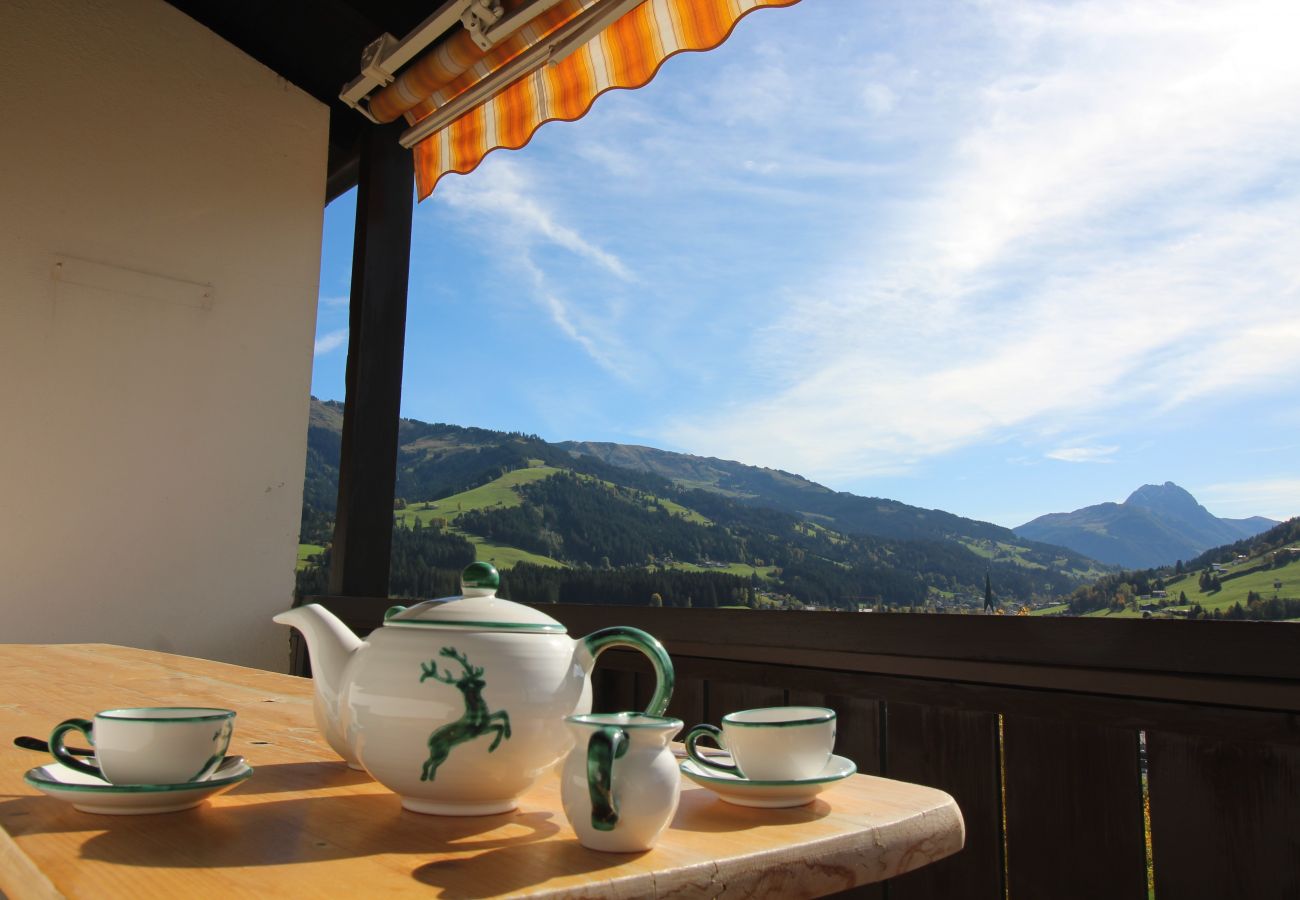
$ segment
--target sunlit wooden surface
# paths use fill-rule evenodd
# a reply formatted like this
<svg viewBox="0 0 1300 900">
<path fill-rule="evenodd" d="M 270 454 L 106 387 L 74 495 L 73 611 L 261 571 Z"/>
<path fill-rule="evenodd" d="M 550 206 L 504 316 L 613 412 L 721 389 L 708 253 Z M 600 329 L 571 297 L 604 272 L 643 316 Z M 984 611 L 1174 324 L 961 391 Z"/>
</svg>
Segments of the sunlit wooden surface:
<svg viewBox="0 0 1300 900">
<path fill-rule="evenodd" d="M 655 849 L 638 855 L 602 854 L 579 846 L 560 808 L 557 776 L 545 776 L 513 813 L 481 818 L 444 818 L 405 812 L 394 794 L 343 764 L 318 736 L 312 720 L 310 681 L 215 662 L 108 645 L 0 645 L 0 887 L 9 897 L 226 896 L 326 896 L 418 893 L 422 896 L 469 897 L 520 895 L 567 897 L 815 896 L 898 875 L 955 852 L 963 845 L 962 815 L 947 793 L 863 774 L 840 782 L 804 808 L 765 810 L 734 807 L 684 780 L 679 812 Z M 16 735 L 45 736 L 58 721 L 106 708 L 141 705 L 196 705 L 234 708 L 239 714 L 230 752 L 245 756 L 257 773 L 237 788 L 184 812 L 139 816 L 92 816 L 29 788 L 21 778 L 26 769 L 49 762 L 48 756 L 12 745 Z"/>
</svg>

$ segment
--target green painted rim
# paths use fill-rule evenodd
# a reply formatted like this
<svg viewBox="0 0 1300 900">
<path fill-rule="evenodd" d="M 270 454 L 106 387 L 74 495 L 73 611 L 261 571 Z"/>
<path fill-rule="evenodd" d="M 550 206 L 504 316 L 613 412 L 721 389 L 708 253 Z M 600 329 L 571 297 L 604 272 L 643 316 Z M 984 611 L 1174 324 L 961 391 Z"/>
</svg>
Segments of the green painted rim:
<svg viewBox="0 0 1300 900">
<path fill-rule="evenodd" d="M 737 721 L 732 717 L 739 713 L 730 713 L 722 716 L 722 722 L 727 725 L 737 727 L 750 727 L 781 728 L 825 723 L 836 719 L 837 715 L 834 710 L 814 707 L 800 707 L 807 709 L 821 711 L 816 715 L 799 719 L 776 721 Z M 782 707 L 770 707 L 741 711 L 745 712 L 763 712 L 769 710 L 775 710 L 786 709 Z"/>
<path fill-rule="evenodd" d="M 647 728 L 664 728 L 673 727 L 678 730 L 685 726 L 681 719 L 652 715 L 641 712 L 626 712 L 624 713 L 596 713 L 571 715 L 566 717 L 565 721 L 577 724 L 605 727 L 612 727 L 628 729 Z M 618 721 L 615 717 L 627 717 L 638 721 Z"/>
<path fill-rule="evenodd" d="M 491 631 L 505 631 L 517 633 L 567 634 L 567 629 L 561 624 L 478 621 L 428 621 L 414 619 L 410 620 L 388 620 L 383 627 L 405 627 Z"/>
<path fill-rule="evenodd" d="M 834 782 L 855 774 L 857 770 L 856 764 L 846 758 L 832 755 L 831 760 L 842 759 L 848 764 L 848 769 L 831 775 L 797 780 L 755 780 L 742 778 L 735 776 L 725 777 L 715 776 L 703 770 L 694 760 L 686 759 L 679 764 L 679 769 L 693 779 L 710 783 L 730 786 L 747 785 L 767 787 L 794 787 Z"/>
<path fill-rule="evenodd" d="M 187 723 L 207 721 L 221 721 L 235 718 L 236 712 L 232 710 L 213 708 L 183 707 L 144 707 L 140 708 L 124 708 L 102 711 L 95 714 L 95 719 L 104 718 L 119 721 L 158 723 Z M 191 716 L 179 716 L 120 715 L 121 714 L 143 712 L 179 711 L 190 710 L 200 714 Z"/>
<path fill-rule="evenodd" d="M 208 790 L 242 781 L 250 777 L 255 770 L 245 762 L 238 767 L 234 773 L 221 777 L 216 777 L 201 781 L 162 785 L 153 785 L 71 784 L 48 777 L 43 771 L 43 767 L 34 768 L 24 774 L 24 781 L 31 786 L 56 791 L 98 794 L 149 793 L 174 793 L 198 790 Z M 228 759 L 236 759 L 240 757 L 228 757 Z"/>
</svg>

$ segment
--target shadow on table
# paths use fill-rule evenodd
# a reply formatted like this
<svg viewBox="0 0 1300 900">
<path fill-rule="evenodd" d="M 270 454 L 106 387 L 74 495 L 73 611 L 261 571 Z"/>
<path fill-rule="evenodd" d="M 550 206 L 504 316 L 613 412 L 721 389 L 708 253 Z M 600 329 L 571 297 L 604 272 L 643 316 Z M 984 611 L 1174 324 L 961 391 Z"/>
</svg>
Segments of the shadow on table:
<svg viewBox="0 0 1300 900">
<path fill-rule="evenodd" d="M 421 815 L 403 809 L 396 794 L 383 793 L 304 797 L 239 803 L 222 802 L 234 797 L 234 792 L 191 809 L 165 814 L 117 816 L 82 813 L 70 805 L 42 797 L 24 797 L 0 803 L 0 819 L 13 834 L 73 832 L 92 833 L 80 847 L 81 858 L 135 866 L 216 868 L 278 865 L 294 862 L 326 861 L 387 854 L 480 853 L 544 841 L 561 831 L 554 812 L 524 809 L 495 816 L 457 818 Z"/>
<path fill-rule="evenodd" d="M 524 888 L 534 886 L 555 875 L 580 875 L 618 866 L 644 855 L 636 853 L 603 853 L 586 849 L 574 838 L 550 843 L 545 850 L 545 872 L 539 872 L 539 853 L 520 846 L 504 848 L 470 859 L 449 859 L 430 862 L 416 868 L 412 873 L 413 878 L 423 884 L 441 889 L 437 896 L 454 900 L 466 900 L 486 894 L 512 894 Z M 467 889 L 467 871 L 471 866 L 475 871 L 476 890 Z M 483 872 L 491 872 L 490 878 L 483 878 Z"/>
<path fill-rule="evenodd" d="M 743 807 L 726 802 L 704 788 L 687 788 L 682 791 L 679 807 L 670 827 L 677 831 L 708 833 L 734 832 L 772 826 L 782 826 L 813 821 L 823 818 L 831 812 L 831 806 L 819 798 L 804 806 L 770 809 Z"/>
<path fill-rule="evenodd" d="M 442 888 L 445 896 L 470 896 L 486 874 L 493 892 L 514 893 L 558 873 L 581 874 L 618 865 L 629 856 L 601 854 L 584 849 L 573 839 L 552 840 L 563 831 L 560 813 L 525 808 L 501 815 L 477 817 L 446 817 L 422 815 L 402 809 L 397 795 L 384 793 L 274 799 L 264 802 L 203 806 L 177 813 L 131 817 L 93 816 L 67 808 L 62 830 L 85 831 L 88 825 L 106 829 L 82 843 L 80 858 L 140 867 L 184 867 L 217 869 L 329 861 L 376 856 L 411 856 L 411 877 L 424 884 Z M 439 853 L 456 856 L 428 862 Z"/>
<path fill-rule="evenodd" d="M 350 769 L 344 761 L 285 763 L 258 765 L 254 760 L 249 760 L 255 771 L 254 776 L 236 789 L 240 795 L 250 795 L 326 789 L 330 788 L 374 783 L 374 779 L 366 772 Z"/>
</svg>

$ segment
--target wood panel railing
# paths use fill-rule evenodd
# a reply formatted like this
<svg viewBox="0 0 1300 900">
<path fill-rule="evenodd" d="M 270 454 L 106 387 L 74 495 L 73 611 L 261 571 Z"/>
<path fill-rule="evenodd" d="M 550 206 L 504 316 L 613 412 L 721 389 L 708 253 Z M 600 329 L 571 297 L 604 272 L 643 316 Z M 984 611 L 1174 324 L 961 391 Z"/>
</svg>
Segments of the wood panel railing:
<svg viewBox="0 0 1300 900">
<path fill-rule="evenodd" d="M 838 753 L 853 759 L 861 771 L 939 787 L 956 797 L 967 823 L 966 848 L 957 855 L 893 881 L 853 893 L 863 897 L 1015 900 L 1149 897 L 1170 898 L 1300 898 L 1300 627 L 1287 623 L 1203 622 L 791 612 L 559 605 L 545 607 L 576 636 L 612 624 L 634 625 L 659 637 L 674 660 L 678 683 L 669 712 L 689 723 L 713 721 L 734 709 L 789 703 L 830 706 L 839 712 Z M 648 701 L 653 676 L 638 654 L 612 650 L 603 656 L 594 679 L 596 710 L 638 708 Z M 313 597 L 334 609 L 362 634 L 377 623 L 387 601 Z"/>
</svg>

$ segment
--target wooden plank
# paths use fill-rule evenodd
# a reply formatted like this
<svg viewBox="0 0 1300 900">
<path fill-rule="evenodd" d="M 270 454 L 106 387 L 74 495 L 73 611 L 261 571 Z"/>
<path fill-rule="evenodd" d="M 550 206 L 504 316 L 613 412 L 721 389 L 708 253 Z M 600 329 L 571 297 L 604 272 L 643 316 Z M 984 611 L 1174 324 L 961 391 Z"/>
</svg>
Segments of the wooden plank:
<svg viewBox="0 0 1300 900">
<path fill-rule="evenodd" d="M 593 688 L 593 712 L 614 712 L 638 710 L 636 694 L 636 672 L 605 666 L 598 665 L 591 675 Z"/>
<path fill-rule="evenodd" d="M 839 694 L 831 694 L 803 689 L 791 689 L 787 699 L 791 705 L 821 706 L 835 710 L 837 714 L 837 733 L 835 754 L 849 758 L 856 764 L 858 771 L 867 774 L 881 774 L 883 770 L 881 755 L 881 726 L 882 705 L 876 701 Z"/>
<path fill-rule="evenodd" d="M 704 680 L 679 674 L 666 715 L 683 720 L 685 730 L 705 720 L 705 708 L 704 703 L 706 684 Z M 638 674 L 638 684 L 650 683 L 649 676 Z"/>
<path fill-rule="evenodd" d="M 1055 900 L 1091 900 L 1098 898 L 1146 898 L 1147 891 L 1144 830 L 1137 733 L 1130 731 L 1010 715 L 1003 722 L 1006 835 L 1010 897 L 1051 897 Z"/>
<path fill-rule="evenodd" d="M 884 706 L 876 701 L 841 695 L 829 695 L 822 692 L 803 689 L 788 690 L 788 704 L 818 706 L 833 709 L 837 712 L 837 730 L 835 754 L 853 760 L 860 772 L 866 774 L 881 774 L 880 720 Z M 886 884 L 867 884 L 831 895 L 837 900 L 886 900 Z"/>
<path fill-rule="evenodd" d="M 800 650 L 990 663 L 1177 674 L 1197 672 L 1207 675 L 1300 681 L 1300 654 L 1294 653 L 1294 638 L 1286 628 L 1260 628 L 1258 623 L 1215 621 L 1160 621 L 1080 618 L 1076 617 L 950 616 L 911 614 L 866 615 L 842 612 L 753 611 L 638 607 L 606 607 L 560 604 L 546 607 L 577 635 L 605 624 L 626 624 L 645 629 L 664 642 L 693 643 L 705 635 L 726 635 L 725 646 Z"/>
<path fill-rule="evenodd" d="M 928 706 L 938 706 L 975 712 L 1012 713 L 1043 718 L 1064 717 L 1076 721 L 1133 730 L 1158 728 L 1179 733 L 1225 736 L 1292 745 L 1300 744 L 1300 717 L 1291 712 L 1242 709 L 1202 704 L 1158 701 L 1073 692 L 1038 690 L 928 678 L 908 678 L 860 672 L 786 666 L 743 661 L 682 656 L 669 647 L 679 671 L 688 669 L 698 677 L 737 680 L 760 680 L 787 685 L 791 690 L 803 688 L 872 699 L 882 698 Z M 627 666 L 650 668 L 632 654 L 625 654 Z M 1140 692 L 1145 676 L 1137 675 L 1130 679 L 1130 689 Z"/>
<path fill-rule="evenodd" d="M 997 718 L 993 715 L 890 702 L 886 709 L 885 766 L 888 777 L 935 787 L 953 796 L 962 810 L 966 831 L 965 849 L 955 856 L 888 884 L 889 900 L 926 900 L 940 897 L 967 900 L 1004 900 L 1001 813 Z"/>
<path fill-rule="evenodd" d="M 257 772 L 249 781 L 193 810 L 164 815 L 106 817 L 84 814 L 26 787 L 20 775 L 47 757 L 8 744 L 0 745 L 0 891 L 15 898 L 48 895 L 103 898 L 222 896 L 452 896 L 631 897 L 651 895 L 789 897 L 820 895 L 927 863 L 960 847 L 960 816 L 950 797 L 936 790 L 868 776 L 845 779 L 806 807 L 763 811 L 734 806 L 691 784 L 683 790 L 678 814 L 653 851 L 640 854 L 602 854 L 580 848 L 561 810 L 558 778 L 542 778 L 511 815 L 468 818 L 425 816 L 401 810 L 397 797 L 361 773 L 350 770 L 323 744 L 312 722 L 311 685 L 304 679 L 160 653 L 101 645 L 0 645 L 1 733 L 42 735 L 65 716 L 116 706 L 169 704 L 230 707 L 239 713 L 230 751 L 246 756 Z"/>
<path fill-rule="evenodd" d="M 349 344 L 345 374 L 346 383 L 335 529 L 331 555 L 330 594 L 353 596 L 387 596 L 393 519 L 413 202 L 413 156 L 396 144 L 396 126 L 367 127 L 362 136 L 352 273 Z"/>
<path fill-rule="evenodd" d="M 1276 707 L 1259 710 L 1261 683 L 1252 679 L 1212 677 L 1196 678 L 1127 671 L 1104 673 L 1070 670 L 1069 679 L 1061 679 L 1061 669 L 1028 664 L 964 670 L 945 660 L 909 659 L 909 675 L 881 674 L 875 657 L 735 645 L 729 641 L 709 644 L 698 641 L 703 629 L 697 629 L 689 643 L 659 636 L 674 659 L 710 660 L 715 677 L 733 677 L 761 662 L 768 671 L 752 676 L 772 681 L 793 678 L 815 690 L 846 690 L 858 695 L 977 711 L 1018 713 L 1041 717 L 1061 716 L 1119 728 L 1164 730 L 1192 734 L 1223 735 L 1300 745 L 1300 682 L 1270 683 Z M 644 620 L 644 610 L 633 613 L 627 608 L 561 606 L 547 606 L 574 631 L 621 622 L 632 613 L 637 625 L 653 633 L 661 622 Z M 671 610 L 674 614 L 720 612 L 705 610 Z M 1219 703 L 1205 702 L 1209 695 L 1217 695 Z M 1246 707 L 1227 705 L 1230 700 L 1245 703 Z"/>
<path fill-rule="evenodd" d="M 1155 891 L 1160 900 L 1203 897 L 1300 898 L 1300 748 L 1244 742 L 1211 740 L 1170 734 L 1148 733 L 1147 744 Z"/>
<path fill-rule="evenodd" d="M 714 724 L 720 724 L 722 717 L 728 713 L 742 710 L 786 705 L 786 690 L 782 687 L 766 684 L 718 680 L 712 680 L 707 683 L 705 698 L 705 720 Z"/>
</svg>

